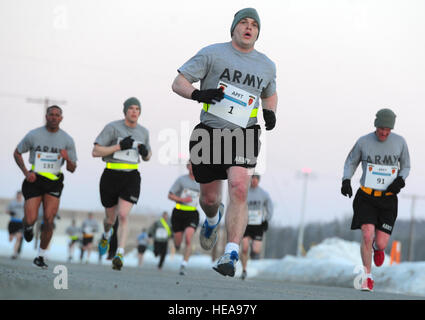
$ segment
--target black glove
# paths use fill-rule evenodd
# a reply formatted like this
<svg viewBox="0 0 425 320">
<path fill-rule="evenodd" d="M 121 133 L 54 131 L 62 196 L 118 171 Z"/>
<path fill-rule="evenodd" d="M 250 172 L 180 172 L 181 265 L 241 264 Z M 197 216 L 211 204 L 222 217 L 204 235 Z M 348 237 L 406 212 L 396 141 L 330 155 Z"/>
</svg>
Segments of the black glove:
<svg viewBox="0 0 425 320">
<path fill-rule="evenodd" d="M 265 219 L 262 223 L 263 232 L 266 232 L 268 229 L 268 221 L 266 220 Z"/>
<path fill-rule="evenodd" d="M 134 141 L 135 140 L 130 137 L 132 136 L 127 136 L 127 137 L 121 140 L 119 144 L 122 151 L 123 150 L 131 149 Z"/>
<path fill-rule="evenodd" d="M 266 130 L 271 130 L 275 127 L 276 121 L 276 119 L 275 112 L 271 110 L 265 109 L 263 109 L 263 117 L 265 121 L 265 124 Z"/>
<path fill-rule="evenodd" d="M 148 151 L 145 145 L 143 144 L 139 144 L 138 147 L 139 154 L 143 157 L 146 157 L 148 155 Z"/>
<path fill-rule="evenodd" d="M 224 98 L 224 93 L 221 88 L 216 89 L 199 90 L 195 89 L 191 94 L 191 98 L 199 102 L 203 102 L 209 104 L 215 104 L 214 100 L 219 102 L 220 101 Z"/>
<path fill-rule="evenodd" d="M 400 191 L 405 185 L 405 183 L 402 177 L 398 176 L 387 188 L 385 192 L 390 192 L 396 194 L 398 194 Z"/>
<path fill-rule="evenodd" d="M 350 179 L 345 179 L 342 183 L 341 191 L 342 195 L 347 196 L 350 198 L 352 197 L 353 192 L 351 186 Z"/>
</svg>

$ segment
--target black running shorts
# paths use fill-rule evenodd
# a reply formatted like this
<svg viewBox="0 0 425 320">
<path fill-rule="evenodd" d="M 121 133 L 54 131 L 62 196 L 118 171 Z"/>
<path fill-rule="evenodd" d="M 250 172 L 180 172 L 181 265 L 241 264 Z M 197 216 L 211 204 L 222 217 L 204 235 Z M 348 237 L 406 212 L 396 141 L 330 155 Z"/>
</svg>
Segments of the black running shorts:
<svg viewBox="0 0 425 320">
<path fill-rule="evenodd" d="M 192 132 L 189 146 L 190 150 L 190 159 L 195 179 L 198 183 L 208 183 L 217 180 L 223 180 L 227 179 L 227 169 L 233 166 L 239 166 L 247 168 L 255 168 L 261 144 L 259 139 L 261 132 L 261 128 L 258 124 L 247 128 L 238 128 L 233 130 L 225 129 L 215 129 L 201 123 L 196 126 Z"/>
<path fill-rule="evenodd" d="M 351 226 L 351 230 L 360 229 L 363 224 L 374 224 L 376 229 L 391 235 L 397 217 L 398 199 L 396 195 L 377 197 L 369 195 L 360 189 L 359 188 L 354 199 L 353 204 L 354 213 Z"/>
<path fill-rule="evenodd" d="M 244 237 L 249 237 L 254 240 L 262 241 L 263 237 L 263 233 L 264 233 L 262 225 L 247 225 L 245 232 L 243 236 Z"/>
<path fill-rule="evenodd" d="M 184 211 L 174 208 L 171 217 L 171 224 L 173 233 L 178 232 L 183 232 L 187 227 L 191 227 L 195 229 L 196 230 L 199 224 L 199 215 L 198 211 Z"/>
<path fill-rule="evenodd" d="M 83 237 L 82 240 L 82 246 L 85 246 L 93 242 L 94 237 L 92 236 L 90 237 Z"/>
<path fill-rule="evenodd" d="M 147 246 L 145 245 L 141 245 L 139 244 L 137 248 L 139 254 L 143 254 L 146 250 Z"/>
<path fill-rule="evenodd" d="M 36 197 L 39 197 L 45 194 L 48 194 L 56 198 L 60 198 L 64 185 L 63 183 L 64 179 L 63 174 L 60 174 L 58 180 L 51 180 L 43 176 L 37 174 L 36 177 L 37 177 L 35 182 L 31 183 L 24 179 L 22 186 L 22 193 L 25 200 Z"/>
<path fill-rule="evenodd" d="M 10 235 L 23 231 L 23 222 L 17 221 L 15 221 L 11 220 L 8 225 L 8 231 Z"/>
<path fill-rule="evenodd" d="M 140 174 L 138 170 L 124 171 L 119 170 L 105 169 L 101 177 L 100 182 L 100 193 L 101 201 L 102 205 L 106 208 L 110 208 L 118 204 L 119 197 L 120 198 L 134 204 L 137 204 L 140 193 L 140 185 L 141 179 Z"/>
</svg>

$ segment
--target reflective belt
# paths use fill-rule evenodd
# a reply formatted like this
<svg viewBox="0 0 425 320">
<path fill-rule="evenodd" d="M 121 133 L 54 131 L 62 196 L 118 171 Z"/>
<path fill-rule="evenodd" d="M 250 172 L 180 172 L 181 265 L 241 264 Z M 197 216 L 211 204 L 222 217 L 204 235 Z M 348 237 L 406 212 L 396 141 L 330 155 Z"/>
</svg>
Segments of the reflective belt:
<svg viewBox="0 0 425 320">
<path fill-rule="evenodd" d="M 54 174 L 47 172 L 36 172 L 37 174 L 47 178 L 54 181 L 59 179 L 59 177 Z M 35 169 L 35 165 L 32 165 L 31 170 L 35 172 L 34 169 Z"/>
<path fill-rule="evenodd" d="M 185 205 L 178 203 L 176 203 L 176 209 L 183 211 L 196 211 L 197 209 L 196 207 Z"/>
<path fill-rule="evenodd" d="M 106 167 L 107 169 L 118 170 L 124 170 L 129 169 L 131 170 L 136 169 L 137 171 L 138 167 L 138 164 L 119 163 L 112 163 L 108 162 L 106 163 Z"/>
<path fill-rule="evenodd" d="M 251 113 L 250 116 L 250 118 L 254 118 L 257 117 L 258 109 L 259 108 L 254 108 Z M 203 110 L 206 112 L 208 112 L 208 110 L 210 106 L 209 104 L 204 103 L 203 106 Z"/>
<path fill-rule="evenodd" d="M 388 192 L 384 194 L 382 191 L 371 189 L 373 188 L 369 188 L 362 186 L 361 185 L 360 189 L 369 195 L 371 195 L 375 197 L 380 197 L 384 195 L 386 196 L 393 195 L 393 193 L 392 192 Z"/>
<path fill-rule="evenodd" d="M 167 223 L 164 219 L 165 218 L 161 218 L 160 221 L 162 225 L 166 230 L 169 237 L 171 237 L 172 233 L 170 229 L 170 228 Z"/>
</svg>

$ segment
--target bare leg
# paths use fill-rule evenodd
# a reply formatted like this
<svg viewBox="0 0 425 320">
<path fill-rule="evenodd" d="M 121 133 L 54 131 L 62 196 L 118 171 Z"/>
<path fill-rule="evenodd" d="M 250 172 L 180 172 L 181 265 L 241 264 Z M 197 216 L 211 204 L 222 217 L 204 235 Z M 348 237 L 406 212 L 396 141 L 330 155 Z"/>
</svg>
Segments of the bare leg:
<svg viewBox="0 0 425 320">
<path fill-rule="evenodd" d="M 40 248 L 44 250 L 48 248 L 50 242 L 53 234 L 53 223 L 59 207 L 60 199 L 56 197 L 52 196 L 48 194 L 43 195 L 44 217 L 44 225 L 42 233 L 41 231 L 40 244 Z"/>
<path fill-rule="evenodd" d="M 189 227 L 185 229 L 185 244 L 184 257 L 184 261 L 188 261 L 190 256 L 192 252 L 192 248 L 191 244 L 192 238 L 195 232 L 195 229 L 191 227 Z"/>
<path fill-rule="evenodd" d="M 226 219 L 227 241 L 233 243 L 240 244 L 248 222 L 248 216 L 247 195 L 251 177 L 248 173 L 248 169 L 236 166 L 228 168 L 228 184 L 230 201 L 226 211 Z"/>
<path fill-rule="evenodd" d="M 123 248 L 124 250 L 127 241 L 128 235 L 128 217 L 129 213 L 133 206 L 133 203 L 127 201 L 120 198 L 119 200 L 118 207 L 119 226 L 117 236 L 118 234 L 118 248 Z"/>
<path fill-rule="evenodd" d="M 201 193 L 200 194 L 200 205 L 207 217 L 212 218 L 216 216 L 219 207 L 221 202 L 222 192 L 222 180 L 218 180 L 205 184 L 200 184 Z"/>
<path fill-rule="evenodd" d="M 248 258 L 249 247 L 250 237 L 244 237 L 242 241 L 242 251 L 241 260 L 242 266 L 244 271 L 246 271 L 247 266 Z"/>
<path fill-rule="evenodd" d="M 375 237 L 375 226 L 372 224 L 364 224 L 361 228 L 362 232 L 361 253 L 362 260 L 364 268 L 366 273 L 371 273 L 372 253 L 372 247 L 373 241 Z"/>
</svg>

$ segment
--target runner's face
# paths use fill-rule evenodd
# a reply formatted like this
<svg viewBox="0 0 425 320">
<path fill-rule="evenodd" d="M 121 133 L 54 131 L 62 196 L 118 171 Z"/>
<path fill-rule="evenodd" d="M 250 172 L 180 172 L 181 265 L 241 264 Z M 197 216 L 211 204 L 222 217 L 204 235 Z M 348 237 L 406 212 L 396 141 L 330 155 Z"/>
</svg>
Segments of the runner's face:
<svg viewBox="0 0 425 320">
<path fill-rule="evenodd" d="M 391 132 L 391 129 L 389 128 L 377 128 L 376 130 L 376 134 L 378 138 L 379 141 L 384 142 L 388 137 Z"/>
<path fill-rule="evenodd" d="M 55 129 L 59 128 L 59 125 L 63 118 L 60 110 L 56 108 L 51 108 L 47 114 L 46 115 L 46 124 L 49 129 Z"/>
<path fill-rule="evenodd" d="M 135 105 L 131 105 L 128 109 L 126 114 L 125 117 L 128 122 L 133 123 L 137 122 L 141 112 L 139 106 Z"/>
<path fill-rule="evenodd" d="M 254 19 L 250 18 L 244 18 L 237 24 L 233 32 L 232 41 L 237 47 L 246 50 L 252 50 L 257 39 L 259 31 L 258 28 L 258 23 Z"/>
<path fill-rule="evenodd" d="M 251 180 L 251 188 L 256 188 L 258 186 L 259 180 L 257 177 L 253 176 Z"/>
</svg>

